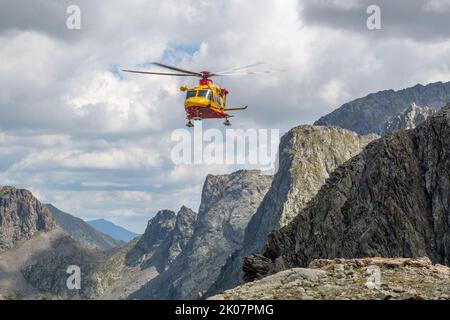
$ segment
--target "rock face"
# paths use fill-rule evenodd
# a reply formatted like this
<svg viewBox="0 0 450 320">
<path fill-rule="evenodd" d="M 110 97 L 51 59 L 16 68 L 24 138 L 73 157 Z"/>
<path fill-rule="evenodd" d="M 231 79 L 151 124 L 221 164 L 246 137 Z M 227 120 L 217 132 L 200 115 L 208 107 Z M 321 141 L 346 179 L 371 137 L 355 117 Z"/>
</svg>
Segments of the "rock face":
<svg viewBox="0 0 450 320">
<path fill-rule="evenodd" d="M 386 134 L 397 130 L 408 129 L 413 129 L 426 120 L 430 116 L 436 111 L 432 109 L 427 107 L 420 107 L 413 103 L 410 107 L 403 112 L 397 115 L 391 119 L 387 122 L 386 122 L 384 131 Z"/>
<path fill-rule="evenodd" d="M 266 242 L 268 234 L 272 231 L 288 224 L 294 217 L 318 191 L 328 177 L 338 166 L 357 154 L 371 141 L 377 137 L 376 135 L 361 136 L 346 129 L 304 125 L 292 129 L 281 138 L 279 149 L 279 168 L 274 178 L 271 186 L 254 216 L 251 219 L 246 229 L 242 248 L 231 255 L 216 282 L 208 291 L 207 295 L 218 293 L 235 286 L 243 281 L 243 258 L 262 250 Z"/>
<path fill-rule="evenodd" d="M 108 250 L 123 245 L 124 243 L 116 240 L 105 234 L 98 231 L 81 219 L 62 211 L 50 204 L 45 204 L 51 213 L 57 224 L 60 227 L 75 240 L 86 247 L 95 248 L 102 250 Z"/>
<path fill-rule="evenodd" d="M 151 258 L 141 266 L 144 268 L 151 266 L 155 266 L 158 272 L 163 272 L 171 265 L 172 265 L 175 259 L 185 248 L 194 231 L 194 227 L 197 217 L 197 213 L 183 205 L 177 215 L 174 228 L 170 231 L 165 239 L 155 251 Z"/>
<path fill-rule="evenodd" d="M 343 105 L 339 108 L 315 122 L 315 125 L 336 126 L 349 129 L 360 134 L 374 133 L 380 135 L 384 134 L 384 126 L 386 122 L 396 115 L 407 109 L 412 103 L 416 103 L 421 106 L 428 106 L 435 110 L 441 109 L 450 99 L 450 82 L 445 83 L 437 82 L 425 86 L 419 85 L 399 91 L 388 90 L 368 95 L 368 96 L 354 100 Z"/>
<path fill-rule="evenodd" d="M 240 171 L 227 175 L 212 176 L 208 175 L 203 187 L 201 203 L 197 220 L 194 227 L 194 232 L 184 249 L 177 257 L 171 267 L 130 296 L 131 299 L 179 299 L 198 298 L 207 290 L 216 279 L 228 256 L 242 245 L 245 228 L 250 218 L 256 211 L 271 183 L 272 177 L 263 174 L 259 171 L 254 170 L 250 171 Z"/>
<path fill-rule="evenodd" d="M 39 231 L 48 231 L 54 228 L 56 224 L 47 208 L 40 203 L 29 191 L 25 190 L 17 189 L 13 187 L 0 187 L 0 252 L 10 249 L 18 242 L 29 239 Z"/>
<path fill-rule="evenodd" d="M 134 266 L 144 263 L 150 258 L 158 247 L 163 243 L 170 232 L 174 229 L 176 221 L 176 216 L 175 212 L 168 210 L 160 210 L 148 223 L 148 225 L 143 235 L 134 247 L 127 255 L 127 265 Z"/>
<path fill-rule="evenodd" d="M 430 117 L 421 125 L 414 130 L 398 131 L 371 143 L 358 155 L 338 168 L 331 176 L 313 199 L 294 219 L 289 225 L 270 234 L 268 242 L 263 252 L 245 259 L 244 270 L 246 280 L 254 280 L 285 269 L 307 266 L 312 260 L 319 258 L 354 258 L 370 256 L 397 257 L 412 257 L 427 256 L 435 263 L 450 264 L 450 105 L 449 103 L 442 111 Z"/>
<path fill-rule="evenodd" d="M 450 300 L 450 268 L 442 265 L 432 265 L 431 261 L 427 258 L 409 259 L 365 258 L 363 259 L 355 259 L 315 260 L 306 268 L 296 268 L 285 270 L 257 281 L 251 282 L 213 297 L 211 299 L 242 300 L 265 299 L 336 300 L 361 300 L 368 299 L 372 300 L 391 299 L 443 299 Z"/>
<path fill-rule="evenodd" d="M 95 269 L 99 268 L 106 261 L 106 256 L 104 252 L 97 250 L 93 250 L 82 246 L 69 236 L 62 236 L 51 242 L 51 247 L 41 253 L 40 257 L 33 263 L 24 267 L 22 271 L 24 277 L 31 285 L 44 295 L 49 295 L 53 298 L 64 299 L 75 298 L 88 298 L 96 295 L 99 287 L 99 284 L 96 278 L 91 276 Z M 67 268 L 72 265 L 80 266 L 81 276 L 81 290 L 69 290 L 66 285 L 67 277 L 68 279 Z"/>
</svg>

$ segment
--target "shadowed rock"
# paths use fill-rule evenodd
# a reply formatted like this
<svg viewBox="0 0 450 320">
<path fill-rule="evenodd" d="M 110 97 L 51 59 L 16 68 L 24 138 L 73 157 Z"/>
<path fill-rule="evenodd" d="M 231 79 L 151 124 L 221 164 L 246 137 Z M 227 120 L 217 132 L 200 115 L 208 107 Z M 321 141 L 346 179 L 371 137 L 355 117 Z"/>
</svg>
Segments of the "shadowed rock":
<svg viewBox="0 0 450 320">
<path fill-rule="evenodd" d="M 353 258 L 371 256 L 396 257 L 411 257 L 428 256 L 434 263 L 449 264 L 450 258 L 450 103 L 440 112 L 430 117 L 416 129 L 395 132 L 369 144 L 364 151 L 341 166 L 333 173 L 311 202 L 303 209 L 289 225 L 269 235 L 268 243 L 262 253 L 246 258 L 244 262 L 244 271 L 246 280 L 258 279 L 279 271 L 293 267 L 306 266 L 313 260 L 319 258 Z"/>
<path fill-rule="evenodd" d="M 269 233 L 289 223 L 294 217 L 318 191 L 330 174 L 338 166 L 357 154 L 371 141 L 378 137 L 374 135 L 362 136 L 345 129 L 304 125 L 292 129 L 281 138 L 279 149 L 279 167 L 272 184 L 257 211 L 250 221 L 246 229 L 242 248 L 232 254 L 223 268 L 217 280 L 208 291 L 207 295 L 211 295 L 236 286 L 243 281 L 243 274 L 242 267 L 244 257 L 256 253 L 263 249 Z"/>
</svg>

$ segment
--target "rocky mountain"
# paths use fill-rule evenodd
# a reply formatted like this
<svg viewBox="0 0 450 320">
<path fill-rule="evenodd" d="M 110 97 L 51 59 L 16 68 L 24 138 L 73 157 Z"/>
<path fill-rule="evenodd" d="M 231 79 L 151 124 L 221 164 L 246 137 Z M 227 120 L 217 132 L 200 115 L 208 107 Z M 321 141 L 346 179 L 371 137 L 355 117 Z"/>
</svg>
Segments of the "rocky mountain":
<svg viewBox="0 0 450 320">
<path fill-rule="evenodd" d="M 409 259 L 368 258 L 360 259 L 345 259 L 325 260 L 321 259 L 312 261 L 308 268 L 296 268 L 285 270 L 260 280 L 248 283 L 210 298 L 220 300 L 251 300 L 272 299 L 325 300 L 404 300 L 443 299 L 450 300 L 450 268 L 442 265 L 433 265 L 429 259 L 425 258 Z"/>
<path fill-rule="evenodd" d="M 271 183 L 272 177 L 263 174 L 255 169 L 250 171 L 238 171 L 228 175 L 208 175 L 204 183 L 198 216 L 193 229 L 193 234 L 181 252 L 170 267 L 129 297 L 133 299 L 176 299 L 197 298 L 207 290 L 216 279 L 228 256 L 242 245 L 245 228 L 250 218 L 256 211 Z"/>
<path fill-rule="evenodd" d="M 75 296 L 88 296 L 91 290 L 95 290 L 99 286 L 88 277 L 83 280 L 84 289 L 80 292 L 67 292 L 66 282 L 67 276 L 66 270 L 71 263 L 81 266 L 85 272 L 93 265 L 102 265 L 103 255 L 100 251 L 93 250 L 77 242 L 61 229 L 57 222 L 59 218 L 55 218 L 49 208 L 34 197 L 30 191 L 8 187 L 0 187 L 0 295 L 7 299 L 37 299 L 46 298 L 50 299 Z"/>
<path fill-rule="evenodd" d="M 6 186 L 0 188 L 0 252 L 7 250 L 11 248 L 21 241 L 29 240 L 39 232 L 45 232 L 55 228 L 56 224 L 49 210 L 36 199 L 29 191 L 12 187 Z"/>
<path fill-rule="evenodd" d="M 127 255 L 127 265 L 132 266 L 140 265 L 146 262 L 153 254 L 165 241 L 170 232 L 174 229 L 176 222 L 176 216 L 175 212 L 168 210 L 161 210 L 150 220 L 144 233 L 135 246 L 130 251 Z"/>
<path fill-rule="evenodd" d="M 262 253 L 248 257 L 244 261 L 244 270 L 246 281 L 255 280 L 285 269 L 307 266 L 312 260 L 320 258 L 354 258 L 372 256 L 395 257 L 416 257 L 427 256 L 435 263 L 450 265 L 450 103 L 440 112 L 430 117 L 415 129 L 409 130 L 397 131 L 371 143 L 358 155 L 341 166 L 333 173 L 318 193 L 290 224 L 270 234 L 268 241 Z"/>
<path fill-rule="evenodd" d="M 88 224 L 100 232 L 109 236 L 116 240 L 121 241 L 127 243 L 139 235 L 135 233 L 128 230 L 109 221 L 104 219 L 97 219 L 93 220 L 87 221 Z"/>
<path fill-rule="evenodd" d="M 174 212 L 167 210 L 160 210 L 149 222 L 143 237 L 134 239 L 126 248 L 111 256 L 110 260 L 115 262 L 115 268 L 109 268 L 108 274 L 113 274 L 114 281 L 102 290 L 101 299 L 124 299 L 171 266 L 175 259 L 184 249 L 192 235 L 195 222 L 197 217 L 196 213 L 187 207 L 183 206 L 175 216 Z"/>
<path fill-rule="evenodd" d="M 426 107 L 420 107 L 413 103 L 410 107 L 403 112 L 395 116 L 391 119 L 385 123 L 385 127 L 384 130 L 385 134 L 390 133 L 396 130 L 409 129 L 413 129 L 423 122 L 436 111 L 430 108 Z"/>
<path fill-rule="evenodd" d="M 95 250 L 82 246 L 72 238 L 63 233 L 50 242 L 49 246 L 45 251 L 41 252 L 38 258 L 34 259 L 33 263 L 23 266 L 22 273 L 27 282 L 35 288 L 42 296 L 60 299 L 70 299 L 89 298 L 95 296 L 98 292 L 100 279 L 92 277 L 94 270 L 103 266 L 106 260 L 106 254 L 99 250 Z M 81 290 L 71 290 L 67 287 L 66 282 L 68 277 L 67 268 L 72 265 L 79 266 L 81 273 Z"/>
<path fill-rule="evenodd" d="M 339 108 L 315 122 L 315 125 L 336 126 L 352 130 L 360 134 L 374 133 L 380 135 L 384 134 L 385 123 L 393 117 L 407 109 L 413 102 L 420 106 L 427 106 L 435 110 L 441 109 L 450 99 L 450 82 L 444 83 L 438 82 L 424 86 L 419 84 L 413 87 L 397 91 L 391 90 L 381 91 L 353 101 L 346 103 Z"/>
<path fill-rule="evenodd" d="M 197 213 L 188 208 L 183 206 L 177 214 L 174 228 L 170 231 L 165 239 L 157 249 L 149 260 L 142 265 L 143 269 L 149 266 L 154 266 L 160 273 L 166 270 L 170 266 L 171 266 L 178 255 L 183 251 L 194 232 L 194 227 L 197 217 Z"/>
<path fill-rule="evenodd" d="M 361 136 L 346 129 L 304 125 L 292 129 L 281 138 L 279 149 L 279 167 L 269 190 L 246 228 L 244 240 L 242 247 L 231 255 L 214 285 L 208 291 L 207 295 L 218 293 L 235 286 L 243 281 L 243 275 L 242 266 L 244 257 L 253 254 L 262 250 L 266 242 L 268 234 L 272 231 L 288 224 L 294 217 L 318 191 L 328 177 L 338 166 L 357 154 L 371 141 L 378 137 L 374 135 Z"/>
<path fill-rule="evenodd" d="M 51 213 L 57 224 L 60 227 L 75 240 L 86 247 L 95 248 L 103 250 L 108 250 L 125 244 L 124 243 L 114 239 L 109 236 L 98 231 L 92 227 L 82 219 L 73 216 L 67 213 L 62 211 L 50 204 L 45 204 Z"/>
</svg>

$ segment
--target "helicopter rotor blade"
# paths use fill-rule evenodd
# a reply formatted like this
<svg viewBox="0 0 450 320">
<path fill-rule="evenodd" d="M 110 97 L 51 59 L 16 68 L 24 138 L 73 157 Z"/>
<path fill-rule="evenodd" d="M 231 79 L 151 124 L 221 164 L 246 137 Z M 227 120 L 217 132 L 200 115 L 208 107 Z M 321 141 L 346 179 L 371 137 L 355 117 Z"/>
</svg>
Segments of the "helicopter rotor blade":
<svg viewBox="0 0 450 320">
<path fill-rule="evenodd" d="M 170 70 L 177 71 L 182 73 L 189 74 L 195 76 L 203 77 L 204 76 L 200 73 L 182 69 L 175 67 L 174 67 L 160 63 L 156 62 L 151 63 L 153 64 Z"/>
<path fill-rule="evenodd" d="M 273 71 L 268 70 L 266 71 L 252 71 L 228 73 L 214 74 L 214 76 L 237 76 L 252 75 L 265 74 L 269 74 L 285 72 L 287 70 L 283 70 Z"/>
<path fill-rule="evenodd" d="M 230 69 L 218 72 L 214 72 L 214 74 L 230 73 L 233 72 L 241 70 L 246 69 L 257 66 L 267 64 L 264 62 L 258 62 L 249 65 L 237 67 Z"/>
<path fill-rule="evenodd" d="M 124 72 L 132 73 L 145 74 L 156 75 L 173 76 L 196 76 L 191 74 L 174 73 L 170 73 L 152 72 L 143 71 L 129 70 L 121 70 Z"/>
</svg>

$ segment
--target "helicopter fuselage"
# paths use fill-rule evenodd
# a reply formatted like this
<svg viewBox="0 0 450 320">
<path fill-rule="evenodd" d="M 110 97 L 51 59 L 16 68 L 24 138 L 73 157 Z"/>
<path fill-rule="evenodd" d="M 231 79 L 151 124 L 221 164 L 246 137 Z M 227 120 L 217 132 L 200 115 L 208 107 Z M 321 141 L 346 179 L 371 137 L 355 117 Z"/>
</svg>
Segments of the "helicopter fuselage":
<svg viewBox="0 0 450 320">
<path fill-rule="evenodd" d="M 228 118 L 233 116 L 225 113 L 227 90 L 216 85 L 209 79 L 202 79 L 198 86 L 190 89 L 183 85 L 180 89 L 186 92 L 185 109 L 188 120 L 196 120 L 220 118 Z"/>
</svg>

